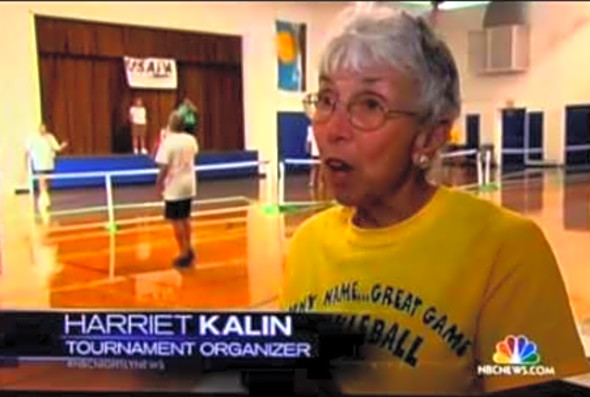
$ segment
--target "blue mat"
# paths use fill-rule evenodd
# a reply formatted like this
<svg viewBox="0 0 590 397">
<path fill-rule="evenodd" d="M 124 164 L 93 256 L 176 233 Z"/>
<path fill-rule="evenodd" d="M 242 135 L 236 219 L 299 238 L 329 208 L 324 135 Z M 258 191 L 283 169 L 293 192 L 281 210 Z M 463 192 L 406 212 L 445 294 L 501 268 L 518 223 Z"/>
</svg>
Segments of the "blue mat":
<svg viewBox="0 0 590 397">
<path fill-rule="evenodd" d="M 98 172 L 134 170 L 144 170 L 158 168 L 153 158 L 145 155 L 113 155 L 111 156 L 76 157 L 61 157 L 56 160 L 55 174 Z M 223 164 L 250 161 L 258 161 L 258 151 L 237 151 L 235 152 L 201 153 L 197 158 L 196 165 Z M 66 189 L 104 186 L 106 180 L 103 176 L 69 179 L 53 179 L 50 186 L 54 189 Z M 199 180 L 209 179 L 250 177 L 258 175 L 258 167 L 233 169 L 198 171 Z M 153 184 L 156 178 L 156 174 L 150 175 L 124 176 L 114 176 L 112 181 L 114 186 L 142 184 Z"/>
</svg>

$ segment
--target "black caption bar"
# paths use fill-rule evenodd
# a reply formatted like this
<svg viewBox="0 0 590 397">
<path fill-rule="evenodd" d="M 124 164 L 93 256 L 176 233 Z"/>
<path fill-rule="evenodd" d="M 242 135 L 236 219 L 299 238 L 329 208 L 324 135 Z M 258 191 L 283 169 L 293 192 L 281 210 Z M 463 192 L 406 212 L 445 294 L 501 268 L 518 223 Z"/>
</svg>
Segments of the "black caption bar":
<svg viewBox="0 0 590 397">
<path fill-rule="evenodd" d="M 22 312 L 0 312 L 0 356 L 5 361 L 16 358 L 40 359 L 109 358 L 142 358 L 163 359 L 168 361 L 189 360 L 221 362 L 225 365 L 236 363 L 251 365 L 255 363 L 272 366 L 294 364 L 354 355 L 355 349 L 362 341 L 360 336 L 345 332 L 333 321 L 331 316 L 254 312 L 69 312 Z"/>
</svg>

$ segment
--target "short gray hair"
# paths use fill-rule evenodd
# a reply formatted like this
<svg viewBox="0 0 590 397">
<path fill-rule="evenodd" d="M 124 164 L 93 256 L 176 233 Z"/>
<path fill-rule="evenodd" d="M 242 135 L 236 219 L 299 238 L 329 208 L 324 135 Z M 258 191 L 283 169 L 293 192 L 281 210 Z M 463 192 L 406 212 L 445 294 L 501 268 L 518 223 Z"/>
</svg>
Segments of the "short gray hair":
<svg viewBox="0 0 590 397">
<path fill-rule="evenodd" d="M 380 66 L 392 67 L 407 75 L 418 83 L 420 89 L 417 96 L 419 111 L 423 113 L 425 123 L 445 119 L 452 121 L 457 118 L 461 110 L 461 103 L 458 70 L 451 52 L 446 44 L 433 31 L 424 19 L 386 6 L 349 8 L 343 12 L 338 21 L 339 27 L 330 37 L 324 49 L 320 62 L 320 74 L 325 75 L 340 69 L 359 72 L 371 67 Z"/>
<path fill-rule="evenodd" d="M 167 127 L 169 131 L 178 132 L 179 132 L 183 131 L 184 127 L 184 119 L 178 111 L 172 111 L 169 116 L 168 121 L 168 125 Z"/>
</svg>

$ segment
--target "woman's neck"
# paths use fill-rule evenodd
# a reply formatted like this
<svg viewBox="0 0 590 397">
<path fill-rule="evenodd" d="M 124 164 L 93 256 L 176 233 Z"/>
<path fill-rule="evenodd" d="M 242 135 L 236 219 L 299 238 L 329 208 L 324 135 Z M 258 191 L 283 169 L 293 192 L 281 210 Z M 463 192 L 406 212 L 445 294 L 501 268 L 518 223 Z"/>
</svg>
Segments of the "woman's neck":
<svg viewBox="0 0 590 397">
<path fill-rule="evenodd" d="M 361 228 L 371 229 L 372 228 L 381 228 L 394 225 L 411 217 L 419 211 L 427 204 L 437 191 L 437 187 L 430 184 L 423 178 L 417 178 L 402 185 L 388 196 L 380 199 L 370 200 L 357 207 L 353 217 L 353 224 Z"/>
</svg>

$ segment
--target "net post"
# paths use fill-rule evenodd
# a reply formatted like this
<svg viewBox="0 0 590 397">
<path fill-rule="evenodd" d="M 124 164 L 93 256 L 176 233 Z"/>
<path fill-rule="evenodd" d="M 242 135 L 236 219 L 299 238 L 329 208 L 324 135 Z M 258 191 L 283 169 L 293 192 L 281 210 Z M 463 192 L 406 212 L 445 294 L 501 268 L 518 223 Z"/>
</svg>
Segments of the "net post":
<svg viewBox="0 0 590 397">
<path fill-rule="evenodd" d="M 27 163 L 27 168 L 29 187 L 33 219 L 37 218 L 36 217 L 36 211 L 37 205 L 36 207 L 35 192 L 35 176 L 32 165 L 30 160 L 28 160 Z"/>
<path fill-rule="evenodd" d="M 285 166 L 284 160 L 280 160 L 279 163 L 278 188 L 279 186 L 278 205 L 280 206 L 284 204 L 285 184 L 286 183 Z"/>
<path fill-rule="evenodd" d="M 115 254 L 116 250 L 115 237 L 115 233 L 109 233 L 109 278 L 112 279 L 115 277 L 115 264 L 116 256 Z"/>
<path fill-rule="evenodd" d="M 485 179 L 485 186 L 490 185 L 491 180 L 490 176 L 491 172 L 491 150 L 487 149 L 485 153 L 485 171 L 484 175 Z"/>
<path fill-rule="evenodd" d="M 110 232 L 113 233 L 115 232 L 116 228 L 114 217 L 114 206 L 113 202 L 112 183 L 112 177 L 110 173 L 106 173 L 105 176 L 106 192 L 107 196 L 107 200 L 108 222 L 107 227 Z"/>
<path fill-rule="evenodd" d="M 481 150 L 478 149 L 476 155 L 476 159 L 477 179 L 477 183 L 480 188 L 485 185 L 484 184 L 483 171 L 482 169 L 483 165 L 483 161 L 481 153 Z"/>
<path fill-rule="evenodd" d="M 267 204 L 272 205 L 276 204 L 275 196 L 273 193 L 273 187 L 272 189 L 273 181 L 273 175 L 271 175 L 272 169 L 268 161 L 264 161 L 261 163 L 262 165 L 265 181 L 266 189 Z"/>
</svg>

